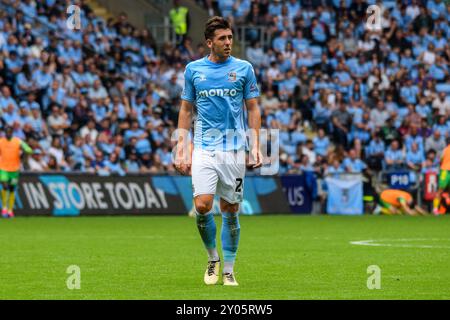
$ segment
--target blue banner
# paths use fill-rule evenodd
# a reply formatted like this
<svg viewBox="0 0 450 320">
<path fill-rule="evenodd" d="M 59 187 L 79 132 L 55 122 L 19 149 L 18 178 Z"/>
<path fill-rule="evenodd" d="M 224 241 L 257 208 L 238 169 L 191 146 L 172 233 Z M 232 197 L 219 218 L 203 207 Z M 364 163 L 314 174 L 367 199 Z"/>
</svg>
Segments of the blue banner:
<svg viewBox="0 0 450 320">
<path fill-rule="evenodd" d="M 363 214 L 363 184 L 360 178 L 353 180 L 337 180 L 339 179 L 328 177 L 326 181 L 328 189 L 327 212 L 329 214 L 358 215 Z"/>
<path fill-rule="evenodd" d="M 311 213 L 312 210 L 314 197 L 316 196 L 317 190 L 316 180 L 314 174 L 306 171 L 303 175 L 288 175 L 280 177 L 285 195 L 290 208 L 292 213 Z"/>
<path fill-rule="evenodd" d="M 391 172 L 387 174 L 388 182 L 390 188 L 408 190 L 412 185 L 415 182 L 414 175 L 407 171 L 403 171 L 399 172 Z"/>
</svg>

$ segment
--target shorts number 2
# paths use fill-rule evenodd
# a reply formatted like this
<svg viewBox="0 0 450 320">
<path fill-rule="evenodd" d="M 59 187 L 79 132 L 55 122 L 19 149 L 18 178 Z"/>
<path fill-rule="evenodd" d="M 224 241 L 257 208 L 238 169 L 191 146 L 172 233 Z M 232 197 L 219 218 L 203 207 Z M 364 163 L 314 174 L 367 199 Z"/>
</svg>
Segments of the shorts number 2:
<svg viewBox="0 0 450 320">
<path fill-rule="evenodd" d="M 237 185 L 235 191 L 235 192 L 240 193 L 242 191 L 242 187 L 243 179 L 241 178 L 236 178 Z"/>
</svg>

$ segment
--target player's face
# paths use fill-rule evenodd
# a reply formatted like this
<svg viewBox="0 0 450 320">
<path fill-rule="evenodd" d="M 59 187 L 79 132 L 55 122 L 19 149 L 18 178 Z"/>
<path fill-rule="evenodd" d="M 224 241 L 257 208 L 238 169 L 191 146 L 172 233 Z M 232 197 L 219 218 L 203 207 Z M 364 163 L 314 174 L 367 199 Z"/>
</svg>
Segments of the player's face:
<svg viewBox="0 0 450 320">
<path fill-rule="evenodd" d="M 8 127 L 5 131 L 5 134 L 7 139 L 11 139 L 13 134 L 13 129 L 9 127 L 9 129 Z"/>
<path fill-rule="evenodd" d="M 231 55 L 233 39 L 232 31 L 229 29 L 219 29 L 215 31 L 214 39 L 208 40 L 207 43 L 208 46 L 211 50 L 212 54 L 216 55 L 220 58 L 227 58 Z"/>
</svg>

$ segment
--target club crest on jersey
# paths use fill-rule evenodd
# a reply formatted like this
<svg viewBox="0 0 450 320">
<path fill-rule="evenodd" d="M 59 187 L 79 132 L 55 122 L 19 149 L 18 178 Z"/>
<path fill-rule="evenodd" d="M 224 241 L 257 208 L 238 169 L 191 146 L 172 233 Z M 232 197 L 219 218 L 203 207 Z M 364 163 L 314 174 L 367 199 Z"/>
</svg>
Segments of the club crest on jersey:
<svg viewBox="0 0 450 320">
<path fill-rule="evenodd" d="M 237 81 L 236 80 L 236 72 L 229 72 L 228 75 L 228 81 L 233 82 Z"/>
</svg>

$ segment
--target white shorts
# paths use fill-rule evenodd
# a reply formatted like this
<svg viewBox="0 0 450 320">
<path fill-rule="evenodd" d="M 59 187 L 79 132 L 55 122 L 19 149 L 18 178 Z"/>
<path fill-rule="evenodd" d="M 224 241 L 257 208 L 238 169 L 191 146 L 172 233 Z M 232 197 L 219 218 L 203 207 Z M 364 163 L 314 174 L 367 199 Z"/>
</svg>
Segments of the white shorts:
<svg viewBox="0 0 450 320">
<path fill-rule="evenodd" d="M 209 151 L 197 148 L 193 150 L 192 163 L 192 174 L 193 196 L 205 194 L 216 194 L 229 203 L 233 204 L 242 202 L 243 197 L 245 170 L 245 153 L 230 151 L 226 152 L 222 151 Z"/>
</svg>

